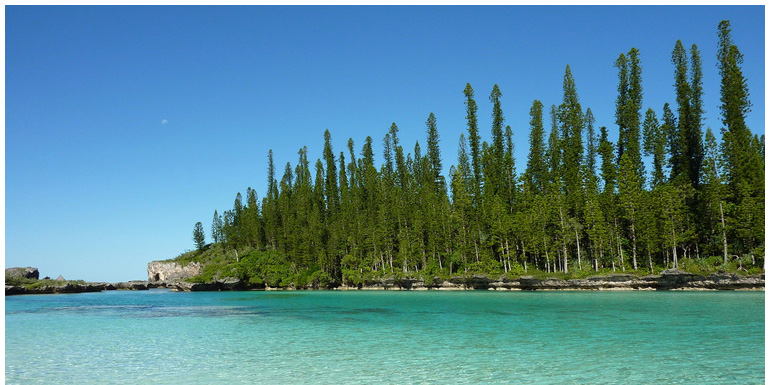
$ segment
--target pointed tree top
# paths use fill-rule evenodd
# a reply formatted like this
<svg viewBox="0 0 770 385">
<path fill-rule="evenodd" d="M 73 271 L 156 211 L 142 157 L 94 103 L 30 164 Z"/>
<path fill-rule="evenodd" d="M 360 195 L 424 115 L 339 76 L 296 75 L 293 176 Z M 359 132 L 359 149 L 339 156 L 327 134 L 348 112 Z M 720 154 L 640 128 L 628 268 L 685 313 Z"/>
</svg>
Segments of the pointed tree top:
<svg viewBox="0 0 770 385">
<path fill-rule="evenodd" d="M 473 97 L 474 93 L 473 88 L 472 88 L 470 83 L 466 83 L 466 86 L 463 92 L 466 97 Z"/>
</svg>

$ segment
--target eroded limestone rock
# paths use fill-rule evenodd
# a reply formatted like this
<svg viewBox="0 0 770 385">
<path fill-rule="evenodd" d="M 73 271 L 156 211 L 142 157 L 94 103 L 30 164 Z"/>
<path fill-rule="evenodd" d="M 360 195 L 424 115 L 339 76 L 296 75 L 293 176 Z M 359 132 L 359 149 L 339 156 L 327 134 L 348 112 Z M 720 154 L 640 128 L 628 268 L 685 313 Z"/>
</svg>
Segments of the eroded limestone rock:
<svg viewBox="0 0 770 385">
<path fill-rule="evenodd" d="M 148 263 L 148 280 L 150 284 L 164 283 L 169 284 L 180 281 L 199 275 L 203 269 L 200 263 L 190 262 L 187 266 L 183 266 L 175 262 L 155 261 Z"/>
</svg>

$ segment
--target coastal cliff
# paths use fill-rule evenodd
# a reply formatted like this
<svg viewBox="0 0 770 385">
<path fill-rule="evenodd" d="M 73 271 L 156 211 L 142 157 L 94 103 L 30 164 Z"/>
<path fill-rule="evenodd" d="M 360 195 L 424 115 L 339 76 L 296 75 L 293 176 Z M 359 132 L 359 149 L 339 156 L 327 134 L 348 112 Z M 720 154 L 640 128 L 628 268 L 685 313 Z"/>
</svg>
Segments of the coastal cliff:
<svg viewBox="0 0 770 385">
<path fill-rule="evenodd" d="M 191 262 L 185 266 L 179 264 L 175 262 L 163 261 L 152 261 L 147 265 L 148 281 L 153 284 L 158 284 L 163 285 L 186 280 L 186 279 L 194 277 L 201 273 L 201 264 L 197 262 Z"/>
</svg>

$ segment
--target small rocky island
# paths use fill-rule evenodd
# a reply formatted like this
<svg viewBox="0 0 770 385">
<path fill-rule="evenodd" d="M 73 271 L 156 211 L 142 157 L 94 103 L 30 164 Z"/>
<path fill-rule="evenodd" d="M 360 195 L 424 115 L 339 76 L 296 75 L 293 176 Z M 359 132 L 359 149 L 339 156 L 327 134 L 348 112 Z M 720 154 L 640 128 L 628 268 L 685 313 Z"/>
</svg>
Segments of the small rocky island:
<svg viewBox="0 0 770 385">
<path fill-rule="evenodd" d="M 69 293 L 100 292 L 106 290 L 148 290 L 151 286 L 148 281 L 132 281 L 115 283 L 95 282 L 87 282 L 80 280 L 67 280 L 60 275 L 55 280 L 48 277 L 40 278 L 39 270 L 34 267 L 14 267 L 5 269 L 5 296 L 23 294 L 50 294 Z"/>
<path fill-rule="evenodd" d="M 267 285 L 244 282 L 234 277 L 223 277 L 201 282 L 202 265 L 196 261 L 183 265 L 173 261 L 153 261 L 148 264 L 148 283 L 153 286 L 170 288 L 177 291 L 218 291 L 241 290 L 303 290 L 324 289 L 347 290 L 524 290 L 532 291 L 537 290 L 756 290 L 765 291 L 765 274 L 753 275 L 742 275 L 731 273 L 714 273 L 704 276 L 675 269 L 668 269 L 654 275 L 638 276 L 627 274 L 617 274 L 589 277 L 582 279 L 537 278 L 525 275 L 514 279 L 502 278 L 498 279 L 477 275 L 465 277 L 454 277 L 448 280 L 435 278 L 432 282 L 413 278 L 385 278 L 357 286 L 320 287 L 310 284 L 303 287 L 288 286 L 284 287 L 271 287 Z"/>
</svg>

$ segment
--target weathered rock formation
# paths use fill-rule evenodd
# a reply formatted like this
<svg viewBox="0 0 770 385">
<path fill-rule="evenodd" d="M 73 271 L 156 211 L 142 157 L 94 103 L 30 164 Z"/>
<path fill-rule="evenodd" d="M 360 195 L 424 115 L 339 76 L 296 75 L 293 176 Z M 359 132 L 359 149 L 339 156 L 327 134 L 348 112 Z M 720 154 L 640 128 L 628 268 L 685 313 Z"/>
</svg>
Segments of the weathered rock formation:
<svg viewBox="0 0 770 385">
<path fill-rule="evenodd" d="M 49 294 L 72 293 L 95 292 L 99 292 L 105 290 L 108 284 L 103 283 L 82 283 L 68 282 L 60 285 L 44 285 L 36 286 L 32 288 L 21 286 L 6 285 L 5 290 L 6 296 L 20 294 Z"/>
<path fill-rule="evenodd" d="M 134 281 L 114 283 L 96 282 L 70 281 L 66 280 L 60 275 L 55 281 L 46 276 L 43 280 L 39 280 L 39 273 L 37 268 L 29 267 L 23 268 L 15 267 L 6 269 L 6 278 L 5 295 L 30 294 L 49 294 L 68 293 L 99 292 L 105 290 L 147 290 L 151 287 L 155 287 L 147 281 Z"/>
<path fill-rule="evenodd" d="M 39 279 L 39 272 L 37 268 L 33 267 L 14 267 L 10 268 L 6 268 L 5 273 L 6 279 L 10 278 L 14 278 Z"/>
<path fill-rule="evenodd" d="M 192 283 L 184 281 L 178 281 L 173 283 L 167 284 L 167 287 L 171 288 L 176 291 L 236 291 L 247 290 L 266 289 L 264 285 L 249 285 L 236 278 L 228 277 L 222 280 L 215 280 L 211 282 L 199 283 Z"/>
<path fill-rule="evenodd" d="M 175 262 L 154 261 L 149 263 L 147 268 L 148 276 L 148 280 L 150 284 L 160 284 L 169 285 L 198 275 L 201 273 L 202 267 L 199 263 L 191 262 L 186 266 L 183 266 Z"/>
<path fill-rule="evenodd" d="M 151 286 L 148 281 L 132 280 L 132 281 L 107 284 L 106 290 L 148 290 Z"/>
<path fill-rule="evenodd" d="M 448 280 L 436 278 L 427 282 L 421 279 L 411 278 L 385 278 L 354 286 L 342 286 L 333 288 L 339 290 L 508 290 L 544 291 L 549 290 L 764 290 L 764 275 L 745 276 L 728 273 L 717 273 L 705 276 L 669 269 L 658 275 L 637 276 L 626 274 L 616 274 L 604 276 L 597 276 L 580 279 L 536 278 L 532 276 L 524 276 L 514 279 L 492 279 L 484 276 L 454 277 Z M 295 290 L 318 289 L 318 286 L 275 288 L 249 284 L 234 278 L 227 278 L 223 280 L 215 280 L 211 282 L 195 283 L 180 281 L 167 285 L 177 291 L 213 291 L 236 290 Z"/>
<path fill-rule="evenodd" d="M 765 290 L 765 279 L 764 274 L 751 276 L 745 276 L 728 273 L 716 273 L 704 276 L 673 269 L 662 271 L 659 275 L 649 275 L 641 277 L 625 274 L 616 274 L 605 276 L 598 276 L 581 279 L 571 279 L 567 280 L 554 278 L 539 279 L 531 276 L 522 276 L 517 279 L 503 279 L 495 280 L 484 276 L 456 277 L 446 280 L 436 279 L 432 282 L 427 283 L 421 280 L 411 279 L 396 280 L 388 278 L 355 287 L 342 286 L 338 289 L 345 290 L 510 290 Z"/>
</svg>

